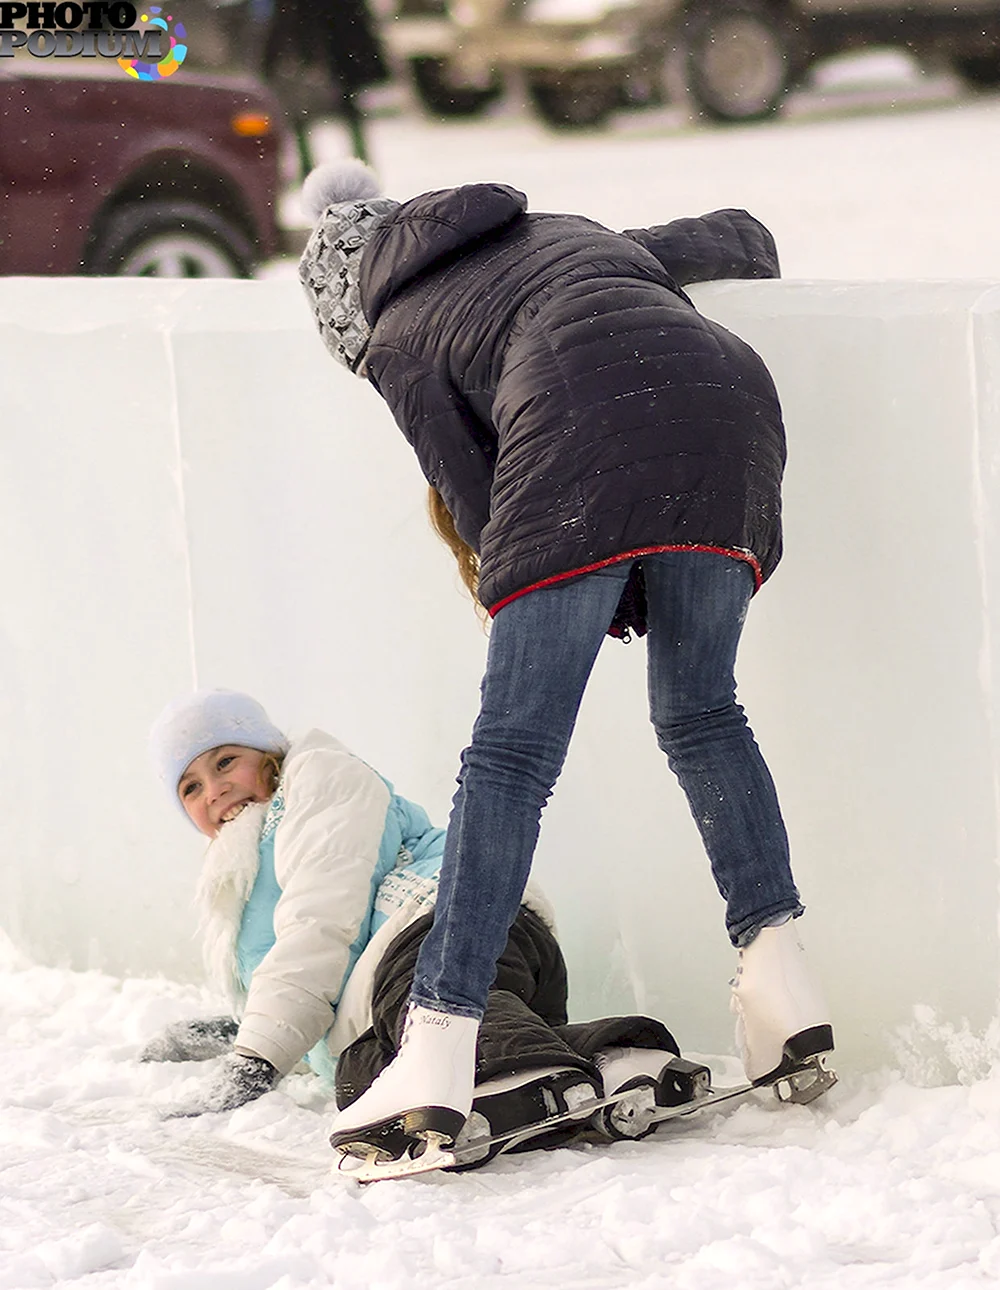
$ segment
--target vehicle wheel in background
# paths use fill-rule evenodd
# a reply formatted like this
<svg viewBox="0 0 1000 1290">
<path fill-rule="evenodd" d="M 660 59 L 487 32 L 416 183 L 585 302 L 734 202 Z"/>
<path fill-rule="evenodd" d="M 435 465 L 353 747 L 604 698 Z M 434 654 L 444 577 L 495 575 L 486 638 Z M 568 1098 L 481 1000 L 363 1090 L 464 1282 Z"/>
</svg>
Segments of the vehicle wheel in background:
<svg viewBox="0 0 1000 1290">
<path fill-rule="evenodd" d="M 558 74 L 526 72 L 526 82 L 529 95 L 537 112 L 547 125 L 559 129 L 570 129 L 592 127 L 604 124 L 616 106 L 621 105 L 623 94 L 623 74 L 587 68 L 568 70 Z"/>
<path fill-rule="evenodd" d="M 428 111 L 442 117 L 465 117 L 477 115 L 502 94 L 504 89 L 501 77 L 494 75 L 483 85 L 474 85 L 455 76 L 447 60 L 433 57 L 419 57 L 408 60 L 417 96 Z"/>
<path fill-rule="evenodd" d="M 680 33 L 688 88 L 692 99 L 704 115 L 715 120 L 736 122 L 758 120 L 777 112 L 797 71 L 794 46 L 794 29 L 776 10 L 757 0 L 710 0 L 690 10 Z"/>
<path fill-rule="evenodd" d="M 975 88 L 988 89 L 1000 87 L 1000 53 L 985 53 L 981 54 L 960 56 L 955 59 L 955 65 L 959 73 L 967 84 Z"/>
<path fill-rule="evenodd" d="M 244 233 L 213 209 L 189 202 L 136 201 L 120 207 L 109 216 L 87 257 L 86 270 L 90 274 L 180 278 L 246 278 L 252 276 L 256 259 L 253 245 Z"/>
</svg>

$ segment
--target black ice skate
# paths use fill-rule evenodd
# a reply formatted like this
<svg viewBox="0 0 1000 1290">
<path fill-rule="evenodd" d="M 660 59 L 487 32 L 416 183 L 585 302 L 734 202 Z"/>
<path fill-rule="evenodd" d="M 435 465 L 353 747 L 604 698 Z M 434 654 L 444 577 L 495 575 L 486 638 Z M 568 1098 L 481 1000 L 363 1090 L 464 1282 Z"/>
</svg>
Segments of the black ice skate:
<svg viewBox="0 0 1000 1290">
<path fill-rule="evenodd" d="M 471 1114 L 455 1143 L 457 1163 L 448 1167 L 458 1170 L 478 1168 L 505 1150 L 516 1151 L 531 1148 L 550 1148 L 567 1143 L 589 1124 L 589 1112 L 579 1110 L 602 1096 L 603 1090 L 598 1081 L 580 1069 L 561 1066 L 526 1071 L 494 1078 L 476 1086 Z M 529 1137 L 520 1137 L 530 1125 L 544 1123 L 553 1117 L 560 1117 L 561 1123 L 549 1131 L 540 1129 Z M 506 1134 L 514 1134 L 518 1141 L 505 1138 Z"/>
</svg>

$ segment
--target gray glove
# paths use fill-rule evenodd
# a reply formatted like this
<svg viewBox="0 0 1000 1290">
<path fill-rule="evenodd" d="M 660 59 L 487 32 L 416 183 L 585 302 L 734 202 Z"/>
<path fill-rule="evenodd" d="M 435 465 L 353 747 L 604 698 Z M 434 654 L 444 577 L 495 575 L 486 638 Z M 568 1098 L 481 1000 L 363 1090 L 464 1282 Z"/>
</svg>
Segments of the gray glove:
<svg viewBox="0 0 1000 1290">
<path fill-rule="evenodd" d="M 146 1044 L 138 1055 L 139 1062 L 172 1062 L 201 1061 L 220 1056 L 230 1051 L 240 1025 L 234 1018 L 224 1017 L 203 1018 L 173 1023 Z"/>
<path fill-rule="evenodd" d="M 207 1113 L 218 1113 L 232 1110 L 263 1095 L 272 1089 L 280 1078 L 277 1070 L 268 1062 L 260 1057 L 232 1053 L 225 1058 L 211 1079 L 205 1083 L 201 1092 L 185 1102 L 168 1109 L 162 1115 L 163 1119 L 191 1117 Z"/>
</svg>

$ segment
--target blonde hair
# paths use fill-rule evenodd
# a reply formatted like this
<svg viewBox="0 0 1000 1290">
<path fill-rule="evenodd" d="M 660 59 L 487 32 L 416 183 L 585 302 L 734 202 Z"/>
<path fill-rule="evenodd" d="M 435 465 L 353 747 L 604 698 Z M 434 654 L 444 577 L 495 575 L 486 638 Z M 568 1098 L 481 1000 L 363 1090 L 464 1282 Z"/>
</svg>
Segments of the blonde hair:
<svg viewBox="0 0 1000 1290">
<path fill-rule="evenodd" d="M 266 752 L 261 765 L 262 772 L 265 768 L 268 772 L 268 791 L 273 796 L 279 784 L 285 755 L 284 753 Z"/>
<path fill-rule="evenodd" d="M 428 494 L 428 512 L 433 529 L 441 540 L 449 547 L 457 562 L 459 574 L 473 601 L 478 615 L 485 622 L 487 613 L 478 595 L 480 565 L 479 556 L 459 535 L 452 516 L 439 492 L 431 485 Z"/>
</svg>

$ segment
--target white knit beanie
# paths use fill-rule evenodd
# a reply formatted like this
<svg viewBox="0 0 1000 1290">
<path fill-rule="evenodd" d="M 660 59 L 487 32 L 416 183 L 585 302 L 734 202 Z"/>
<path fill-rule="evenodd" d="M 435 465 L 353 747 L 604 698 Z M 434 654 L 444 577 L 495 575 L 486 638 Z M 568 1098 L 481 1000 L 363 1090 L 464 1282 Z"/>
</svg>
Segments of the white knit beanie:
<svg viewBox="0 0 1000 1290">
<path fill-rule="evenodd" d="M 309 298 L 322 339 L 333 356 L 353 373 L 363 375 L 363 362 L 372 331 L 362 309 L 359 278 L 362 255 L 373 233 L 399 206 L 398 202 L 379 194 L 379 183 L 373 172 L 361 162 L 352 160 L 320 166 L 307 177 L 302 190 L 303 209 L 316 224 L 299 263 L 299 276 Z"/>
<path fill-rule="evenodd" d="M 175 801 L 180 802 L 176 789 L 184 772 L 194 759 L 211 749 L 225 745 L 234 745 L 277 754 L 287 753 L 289 744 L 285 735 L 272 724 L 263 707 L 248 694 L 223 689 L 203 689 L 170 702 L 157 718 L 150 731 L 149 742 L 150 755 L 157 774 Z"/>
</svg>

